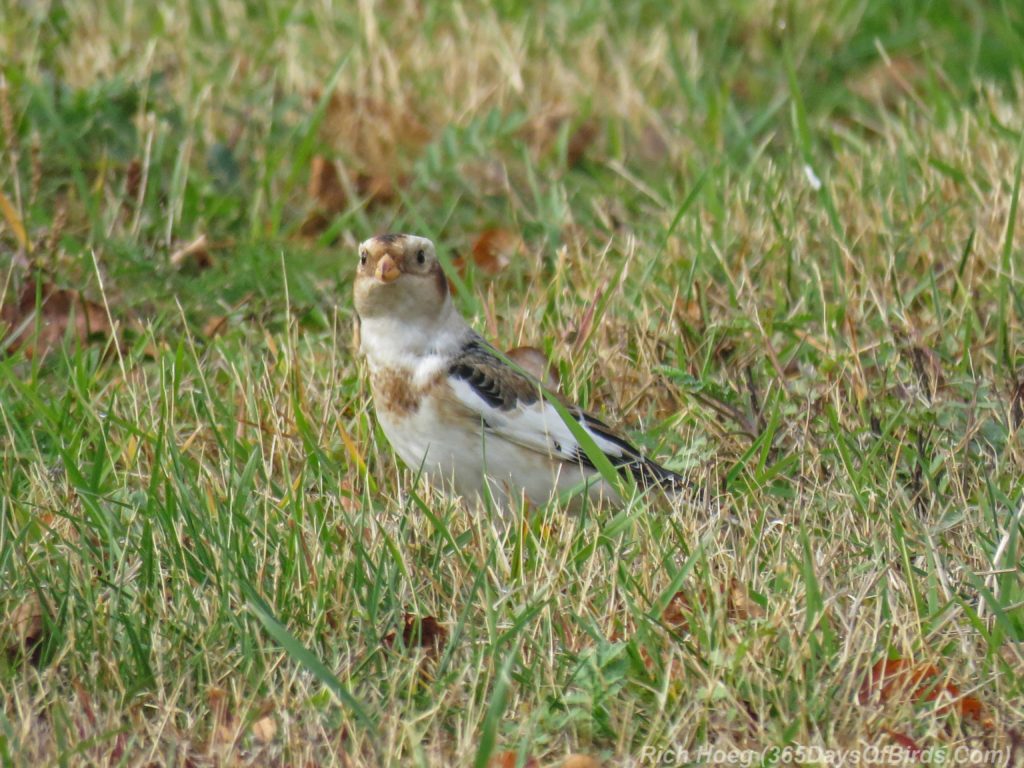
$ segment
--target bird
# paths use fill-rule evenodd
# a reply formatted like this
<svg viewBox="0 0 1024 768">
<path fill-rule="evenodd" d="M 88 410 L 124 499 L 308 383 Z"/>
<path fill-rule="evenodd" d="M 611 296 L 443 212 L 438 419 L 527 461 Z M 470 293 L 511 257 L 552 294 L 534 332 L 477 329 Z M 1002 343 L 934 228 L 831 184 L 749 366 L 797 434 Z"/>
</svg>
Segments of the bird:
<svg viewBox="0 0 1024 768">
<path fill-rule="evenodd" d="M 396 454 L 411 469 L 428 477 L 431 483 L 468 499 L 484 499 L 505 507 L 523 499 L 538 507 L 556 496 L 583 486 L 590 500 L 622 501 L 614 487 L 603 478 L 596 464 L 562 414 L 584 431 L 617 471 L 632 478 L 640 489 L 659 488 L 674 496 L 686 487 L 684 478 L 643 455 L 628 439 L 596 416 L 577 407 L 500 352 L 469 325 L 454 305 L 448 281 L 430 238 L 409 234 L 382 234 L 360 243 L 354 284 L 355 342 L 367 365 L 374 408 L 379 425 Z"/>
</svg>

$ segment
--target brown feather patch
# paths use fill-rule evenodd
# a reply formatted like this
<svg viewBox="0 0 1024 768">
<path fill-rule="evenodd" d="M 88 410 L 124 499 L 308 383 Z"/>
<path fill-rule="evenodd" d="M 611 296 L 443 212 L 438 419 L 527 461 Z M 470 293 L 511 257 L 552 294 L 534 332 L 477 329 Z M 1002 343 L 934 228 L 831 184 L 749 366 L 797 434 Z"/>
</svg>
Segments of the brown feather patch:
<svg viewBox="0 0 1024 768">
<path fill-rule="evenodd" d="M 415 414 L 418 410 L 422 394 L 413 387 L 411 377 L 408 373 L 392 368 L 386 368 L 373 374 L 371 378 L 375 404 L 380 409 L 388 411 L 392 416 L 403 417 Z"/>
</svg>

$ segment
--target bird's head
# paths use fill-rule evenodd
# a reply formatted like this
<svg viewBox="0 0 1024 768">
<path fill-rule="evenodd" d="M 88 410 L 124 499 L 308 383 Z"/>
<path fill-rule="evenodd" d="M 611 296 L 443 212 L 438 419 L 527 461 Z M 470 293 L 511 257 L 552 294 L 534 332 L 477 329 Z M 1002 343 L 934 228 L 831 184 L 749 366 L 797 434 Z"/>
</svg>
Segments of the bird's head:
<svg viewBox="0 0 1024 768">
<path fill-rule="evenodd" d="M 433 242 L 427 238 L 405 234 L 386 234 L 370 238 L 361 244 L 358 251 L 358 263 L 354 287 L 355 308 L 361 318 L 390 317 L 414 322 L 439 318 L 449 300 L 447 279 L 437 258 Z"/>
</svg>

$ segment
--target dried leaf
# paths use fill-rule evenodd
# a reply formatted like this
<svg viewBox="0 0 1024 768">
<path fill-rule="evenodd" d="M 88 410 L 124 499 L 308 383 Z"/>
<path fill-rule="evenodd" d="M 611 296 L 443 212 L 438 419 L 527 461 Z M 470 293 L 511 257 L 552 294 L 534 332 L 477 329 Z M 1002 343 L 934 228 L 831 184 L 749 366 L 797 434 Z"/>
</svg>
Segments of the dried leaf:
<svg viewBox="0 0 1024 768">
<path fill-rule="evenodd" d="M 314 204 L 314 209 L 303 223 L 300 230 L 303 235 L 314 236 L 322 232 L 329 226 L 331 218 L 345 211 L 350 203 L 348 191 L 342 181 L 336 162 L 322 156 L 315 156 L 312 160 L 307 193 Z M 394 182 L 388 171 L 358 171 L 351 181 L 354 193 L 369 206 L 392 202 L 396 197 Z M 406 176 L 399 176 L 400 183 L 405 183 Z"/>
<path fill-rule="evenodd" d="M 213 685 L 207 692 L 207 699 L 213 720 L 210 738 L 210 747 L 233 744 L 237 734 L 234 715 L 229 711 L 229 698 L 227 690 Z"/>
<path fill-rule="evenodd" d="M 39 288 L 40 304 L 36 304 L 36 283 L 28 281 L 17 303 L 4 305 L 0 310 L 0 319 L 11 327 L 0 347 L 14 351 L 24 348 L 27 356 L 32 357 L 42 356 L 58 345 L 70 328 L 81 343 L 85 343 L 94 335 L 108 336 L 112 331 L 108 316 L 103 306 L 86 299 L 77 291 L 58 288 L 46 282 Z"/>
<path fill-rule="evenodd" d="M 519 253 L 523 246 L 522 239 L 507 230 L 496 228 L 492 228 L 484 231 L 477 237 L 472 246 L 472 259 L 477 268 L 489 275 L 494 275 L 506 268 L 514 257 Z"/>
<path fill-rule="evenodd" d="M 505 354 L 510 360 L 553 390 L 558 390 L 560 386 L 560 380 L 556 369 L 549 361 L 544 353 L 535 347 L 529 346 L 521 346 L 508 350 Z"/>
<path fill-rule="evenodd" d="M 519 766 L 518 759 L 518 752 L 514 750 L 507 750 L 492 756 L 488 763 L 488 768 L 516 768 Z M 529 756 L 523 764 L 522 768 L 539 768 L 539 763 L 534 757 Z"/>
<path fill-rule="evenodd" d="M 962 716 L 976 720 L 986 727 L 991 727 L 991 720 L 986 717 L 984 705 L 978 698 L 970 694 L 962 695 L 958 686 L 952 682 L 934 665 L 914 662 L 908 659 L 882 659 L 874 665 L 858 692 L 858 702 L 863 705 L 871 703 L 877 694 L 877 700 L 882 704 L 892 701 L 910 701 L 916 703 L 936 701 L 942 696 L 947 696 L 953 700 L 940 706 L 939 712 L 953 707 Z"/>
<path fill-rule="evenodd" d="M 923 752 L 923 748 L 912 738 L 904 734 L 887 728 L 881 729 L 892 738 L 902 747 L 908 751 L 909 755 L 913 758 L 919 757 Z"/>
<path fill-rule="evenodd" d="M 15 607 L 5 622 L 7 629 L 5 633 L 5 649 L 7 654 L 11 655 L 21 650 L 29 650 L 38 645 L 44 637 L 43 609 L 37 595 L 33 592 Z"/>
<path fill-rule="evenodd" d="M 745 620 L 753 618 L 762 618 L 765 614 L 764 609 L 750 598 L 748 588 L 734 577 L 730 579 L 727 597 L 727 610 L 730 618 L 738 620 Z"/>
<path fill-rule="evenodd" d="M 433 617 L 428 616 L 421 619 L 410 613 L 406 613 L 403 618 L 402 643 L 407 648 L 413 648 L 418 647 L 426 649 L 427 654 L 435 657 L 439 655 L 448 640 L 448 630 Z M 383 638 L 382 643 L 387 647 L 393 647 L 395 640 L 395 632 L 391 632 Z"/>
<path fill-rule="evenodd" d="M 319 209 L 328 214 L 335 214 L 344 211 L 348 204 L 348 198 L 339 176 L 337 169 L 333 161 L 321 155 L 317 155 L 312 158 L 307 192 L 310 198 L 315 201 Z"/>
<path fill-rule="evenodd" d="M 202 328 L 202 334 L 207 338 L 211 339 L 223 333 L 228 327 L 229 316 L 214 316 L 208 319 L 204 324 Z"/>
<path fill-rule="evenodd" d="M 601 763 L 595 758 L 588 755 L 578 754 L 571 754 L 562 762 L 562 768 L 601 768 Z"/>
<path fill-rule="evenodd" d="M 314 209 L 301 228 L 302 235 L 315 236 L 326 229 L 332 217 L 349 208 L 352 193 L 367 202 L 367 206 L 392 202 L 396 196 L 396 186 L 404 183 L 409 157 L 418 152 L 430 138 L 431 133 L 410 106 L 416 102 L 410 98 L 388 102 L 344 92 L 335 92 L 330 96 L 320 128 L 320 141 L 332 150 L 327 156 L 313 157 L 307 192 L 314 204 Z M 344 162 L 351 189 L 343 183 L 338 163 Z M 318 103 L 321 97 L 319 91 L 312 91 L 311 96 L 313 103 Z"/>
<path fill-rule="evenodd" d="M 181 247 L 170 255 L 169 262 L 175 269 L 183 269 L 187 268 L 197 271 L 202 271 L 212 266 L 213 260 L 208 245 L 206 234 L 201 234 L 189 243 Z"/>
<path fill-rule="evenodd" d="M 256 720 L 252 726 L 252 734 L 256 741 L 262 744 L 267 744 L 272 742 L 277 732 L 277 726 L 275 718 L 269 714 Z"/>
<path fill-rule="evenodd" d="M 662 622 L 669 627 L 680 631 L 684 631 L 688 630 L 688 620 L 687 615 L 691 610 L 690 601 L 683 591 L 679 591 L 672 596 L 665 608 L 662 614 Z"/>
<path fill-rule="evenodd" d="M 570 168 L 578 166 L 583 160 L 599 135 L 600 131 L 598 123 L 593 119 L 587 119 L 577 126 L 570 136 L 567 147 L 567 164 Z"/>
<path fill-rule="evenodd" d="M 703 310 L 699 300 L 696 296 L 688 300 L 678 295 L 673 302 L 673 314 L 678 322 L 687 326 L 693 327 L 699 331 L 704 328 L 703 314 Z"/>
</svg>

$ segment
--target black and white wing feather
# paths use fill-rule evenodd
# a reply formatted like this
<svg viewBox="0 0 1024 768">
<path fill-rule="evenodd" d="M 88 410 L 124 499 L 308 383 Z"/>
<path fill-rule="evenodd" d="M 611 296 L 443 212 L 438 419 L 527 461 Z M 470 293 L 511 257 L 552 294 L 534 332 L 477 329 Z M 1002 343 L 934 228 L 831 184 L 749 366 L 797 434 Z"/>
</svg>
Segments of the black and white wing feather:
<svg viewBox="0 0 1024 768">
<path fill-rule="evenodd" d="M 531 375 L 513 366 L 480 337 L 473 334 L 448 368 L 449 382 L 457 404 L 479 418 L 484 432 L 546 456 L 592 469 L 596 469 L 555 407 L 545 398 L 543 385 Z M 685 486 L 684 478 L 643 456 L 634 446 L 599 419 L 568 403 L 564 403 L 569 412 L 590 436 L 609 460 L 620 472 L 630 474 L 642 488 L 657 486 L 677 492 Z"/>
</svg>

